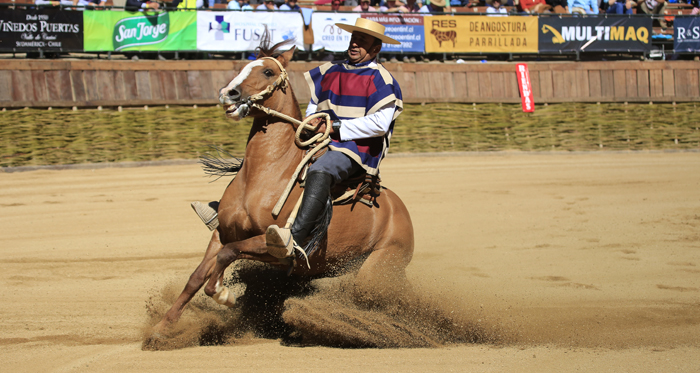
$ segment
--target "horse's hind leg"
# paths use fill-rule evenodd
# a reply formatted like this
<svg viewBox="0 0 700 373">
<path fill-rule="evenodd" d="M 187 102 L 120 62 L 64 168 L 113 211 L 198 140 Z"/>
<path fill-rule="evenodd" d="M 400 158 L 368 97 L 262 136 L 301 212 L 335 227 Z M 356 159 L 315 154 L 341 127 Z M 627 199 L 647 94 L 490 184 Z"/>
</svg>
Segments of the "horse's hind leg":
<svg viewBox="0 0 700 373">
<path fill-rule="evenodd" d="M 163 318 L 154 328 L 154 333 L 161 333 L 167 330 L 168 327 L 178 321 L 182 314 L 185 307 L 194 296 L 209 278 L 216 262 L 216 256 L 221 250 L 223 246 L 220 241 L 218 230 L 215 230 L 213 234 L 202 261 L 196 269 L 191 275 L 185 287 L 175 302 L 167 312 Z"/>
<path fill-rule="evenodd" d="M 405 274 L 405 269 L 411 260 L 413 249 L 412 241 L 401 244 L 395 244 L 378 250 L 371 253 L 364 262 L 358 272 L 355 278 L 355 283 L 354 296 L 356 301 L 368 305 L 378 305 L 388 300 L 392 301 L 400 297 L 410 287 Z"/>
</svg>

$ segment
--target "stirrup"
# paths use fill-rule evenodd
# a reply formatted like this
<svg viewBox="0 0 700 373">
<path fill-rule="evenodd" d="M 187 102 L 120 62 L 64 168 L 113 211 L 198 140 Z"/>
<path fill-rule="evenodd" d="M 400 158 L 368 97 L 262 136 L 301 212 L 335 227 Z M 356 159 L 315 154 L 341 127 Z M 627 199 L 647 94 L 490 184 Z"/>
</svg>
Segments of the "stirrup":
<svg viewBox="0 0 700 373">
<path fill-rule="evenodd" d="M 308 268 L 310 268 L 308 257 L 304 249 L 295 242 L 289 228 L 281 228 L 276 225 L 270 225 L 266 231 L 266 240 L 267 250 L 269 254 L 279 259 L 294 258 L 296 250 L 297 252 L 298 250 L 305 259 Z M 296 263 L 295 259 L 290 267 L 292 268 Z"/>
<path fill-rule="evenodd" d="M 191 203 L 191 206 L 195 212 L 198 216 L 208 228 L 211 232 L 212 231 L 219 227 L 218 215 L 217 211 L 208 204 L 204 204 L 198 201 L 196 201 Z"/>
</svg>

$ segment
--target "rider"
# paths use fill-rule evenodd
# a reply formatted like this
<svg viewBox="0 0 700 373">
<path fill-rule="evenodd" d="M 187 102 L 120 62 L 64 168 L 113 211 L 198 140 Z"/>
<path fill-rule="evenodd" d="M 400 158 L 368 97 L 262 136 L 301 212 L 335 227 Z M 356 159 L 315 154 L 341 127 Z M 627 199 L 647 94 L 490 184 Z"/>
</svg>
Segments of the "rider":
<svg viewBox="0 0 700 373">
<path fill-rule="evenodd" d="M 377 176 L 379 164 L 388 148 L 395 120 L 403 110 L 402 94 L 399 85 L 393 77 L 376 59 L 382 47 L 382 43 L 399 44 L 395 39 L 384 35 L 384 26 L 368 19 L 358 18 L 355 25 L 336 23 L 338 27 L 352 34 L 347 52 L 348 60 L 329 62 L 304 74 L 312 92 L 306 113 L 306 117 L 318 112 L 328 113 L 332 120 L 330 149 L 310 166 L 306 176 L 304 192 L 300 207 L 291 229 L 271 225 L 266 232 L 267 252 L 278 258 L 293 256 L 295 243 L 302 246 L 319 219 L 327 203 L 332 185 L 363 172 Z M 211 230 L 215 229 L 218 225 L 215 203 L 208 206 L 195 201 L 192 206 L 200 217 Z M 318 132 L 325 132 L 325 123 L 321 123 L 322 117 L 311 120 L 308 124 L 319 127 Z"/>
<path fill-rule="evenodd" d="M 376 59 L 382 47 L 382 43 L 395 44 L 401 43 L 383 34 L 386 27 L 376 22 L 359 17 L 354 25 L 335 23 L 338 27 L 352 34 L 347 52 L 348 60 L 329 62 L 304 74 L 312 95 L 306 111 L 306 117 L 318 112 L 328 113 L 332 119 L 331 142 L 328 151 L 310 166 L 306 176 L 304 192 L 299 210 L 291 229 L 271 225 L 266 232 L 267 252 L 278 258 L 293 256 L 295 243 L 302 246 L 319 219 L 329 197 L 332 186 L 361 172 L 376 176 L 381 161 L 389 144 L 394 122 L 403 109 L 401 89 L 395 79 Z M 323 120 L 317 117 L 308 124 L 317 125 Z M 325 123 L 320 125 L 319 132 L 325 131 Z"/>
</svg>

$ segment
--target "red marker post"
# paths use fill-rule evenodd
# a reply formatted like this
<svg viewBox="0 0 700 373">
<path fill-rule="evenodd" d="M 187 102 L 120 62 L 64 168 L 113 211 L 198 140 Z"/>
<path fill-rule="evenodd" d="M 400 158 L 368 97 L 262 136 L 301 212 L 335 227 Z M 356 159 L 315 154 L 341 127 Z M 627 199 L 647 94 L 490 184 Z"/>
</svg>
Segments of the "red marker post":
<svg viewBox="0 0 700 373">
<path fill-rule="evenodd" d="M 516 64 L 516 68 L 518 83 L 522 104 L 523 112 L 534 112 L 534 99 L 531 87 L 531 84 L 527 64 Z"/>
</svg>

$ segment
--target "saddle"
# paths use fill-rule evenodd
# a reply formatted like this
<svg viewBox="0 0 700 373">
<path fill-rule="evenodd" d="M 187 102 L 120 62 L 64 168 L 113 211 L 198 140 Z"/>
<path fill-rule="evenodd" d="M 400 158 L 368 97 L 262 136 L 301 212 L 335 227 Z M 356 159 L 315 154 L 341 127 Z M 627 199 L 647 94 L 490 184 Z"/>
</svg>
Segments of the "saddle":
<svg viewBox="0 0 700 373">
<path fill-rule="evenodd" d="M 352 177 L 336 185 L 332 188 L 331 193 L 334 205 L 356 204 L 357 201 L 363 203 L 370 207 L 375 205 L 376 198 L 380 195 L 382 187 L 380 184 L 381 180 L 377 175 L 369 175 L 365 173 L 355 177 Z"/>
<path fill-rule="evenodd" d="M 331 197 L 333 201 L 333 205 L 343 205 L 350 204 L 354 205 L 357 201 L 371 207 L 375 206 L 375 200 L 381 194 L 382 186 L 380 185 L 381 181 L 378 175 L 370 175 L 363 173 L 356 176 L 353 176 L 334 186 L 331 190 Z M 327 148 L 320 151 L 312 157 L 306 167 L 304 174 L 308 171 L 308 167 L 327 151 Z M 299 174 L 298 182 L 303 183 L 302 177 L 306 175 Z"/>
</svg>

